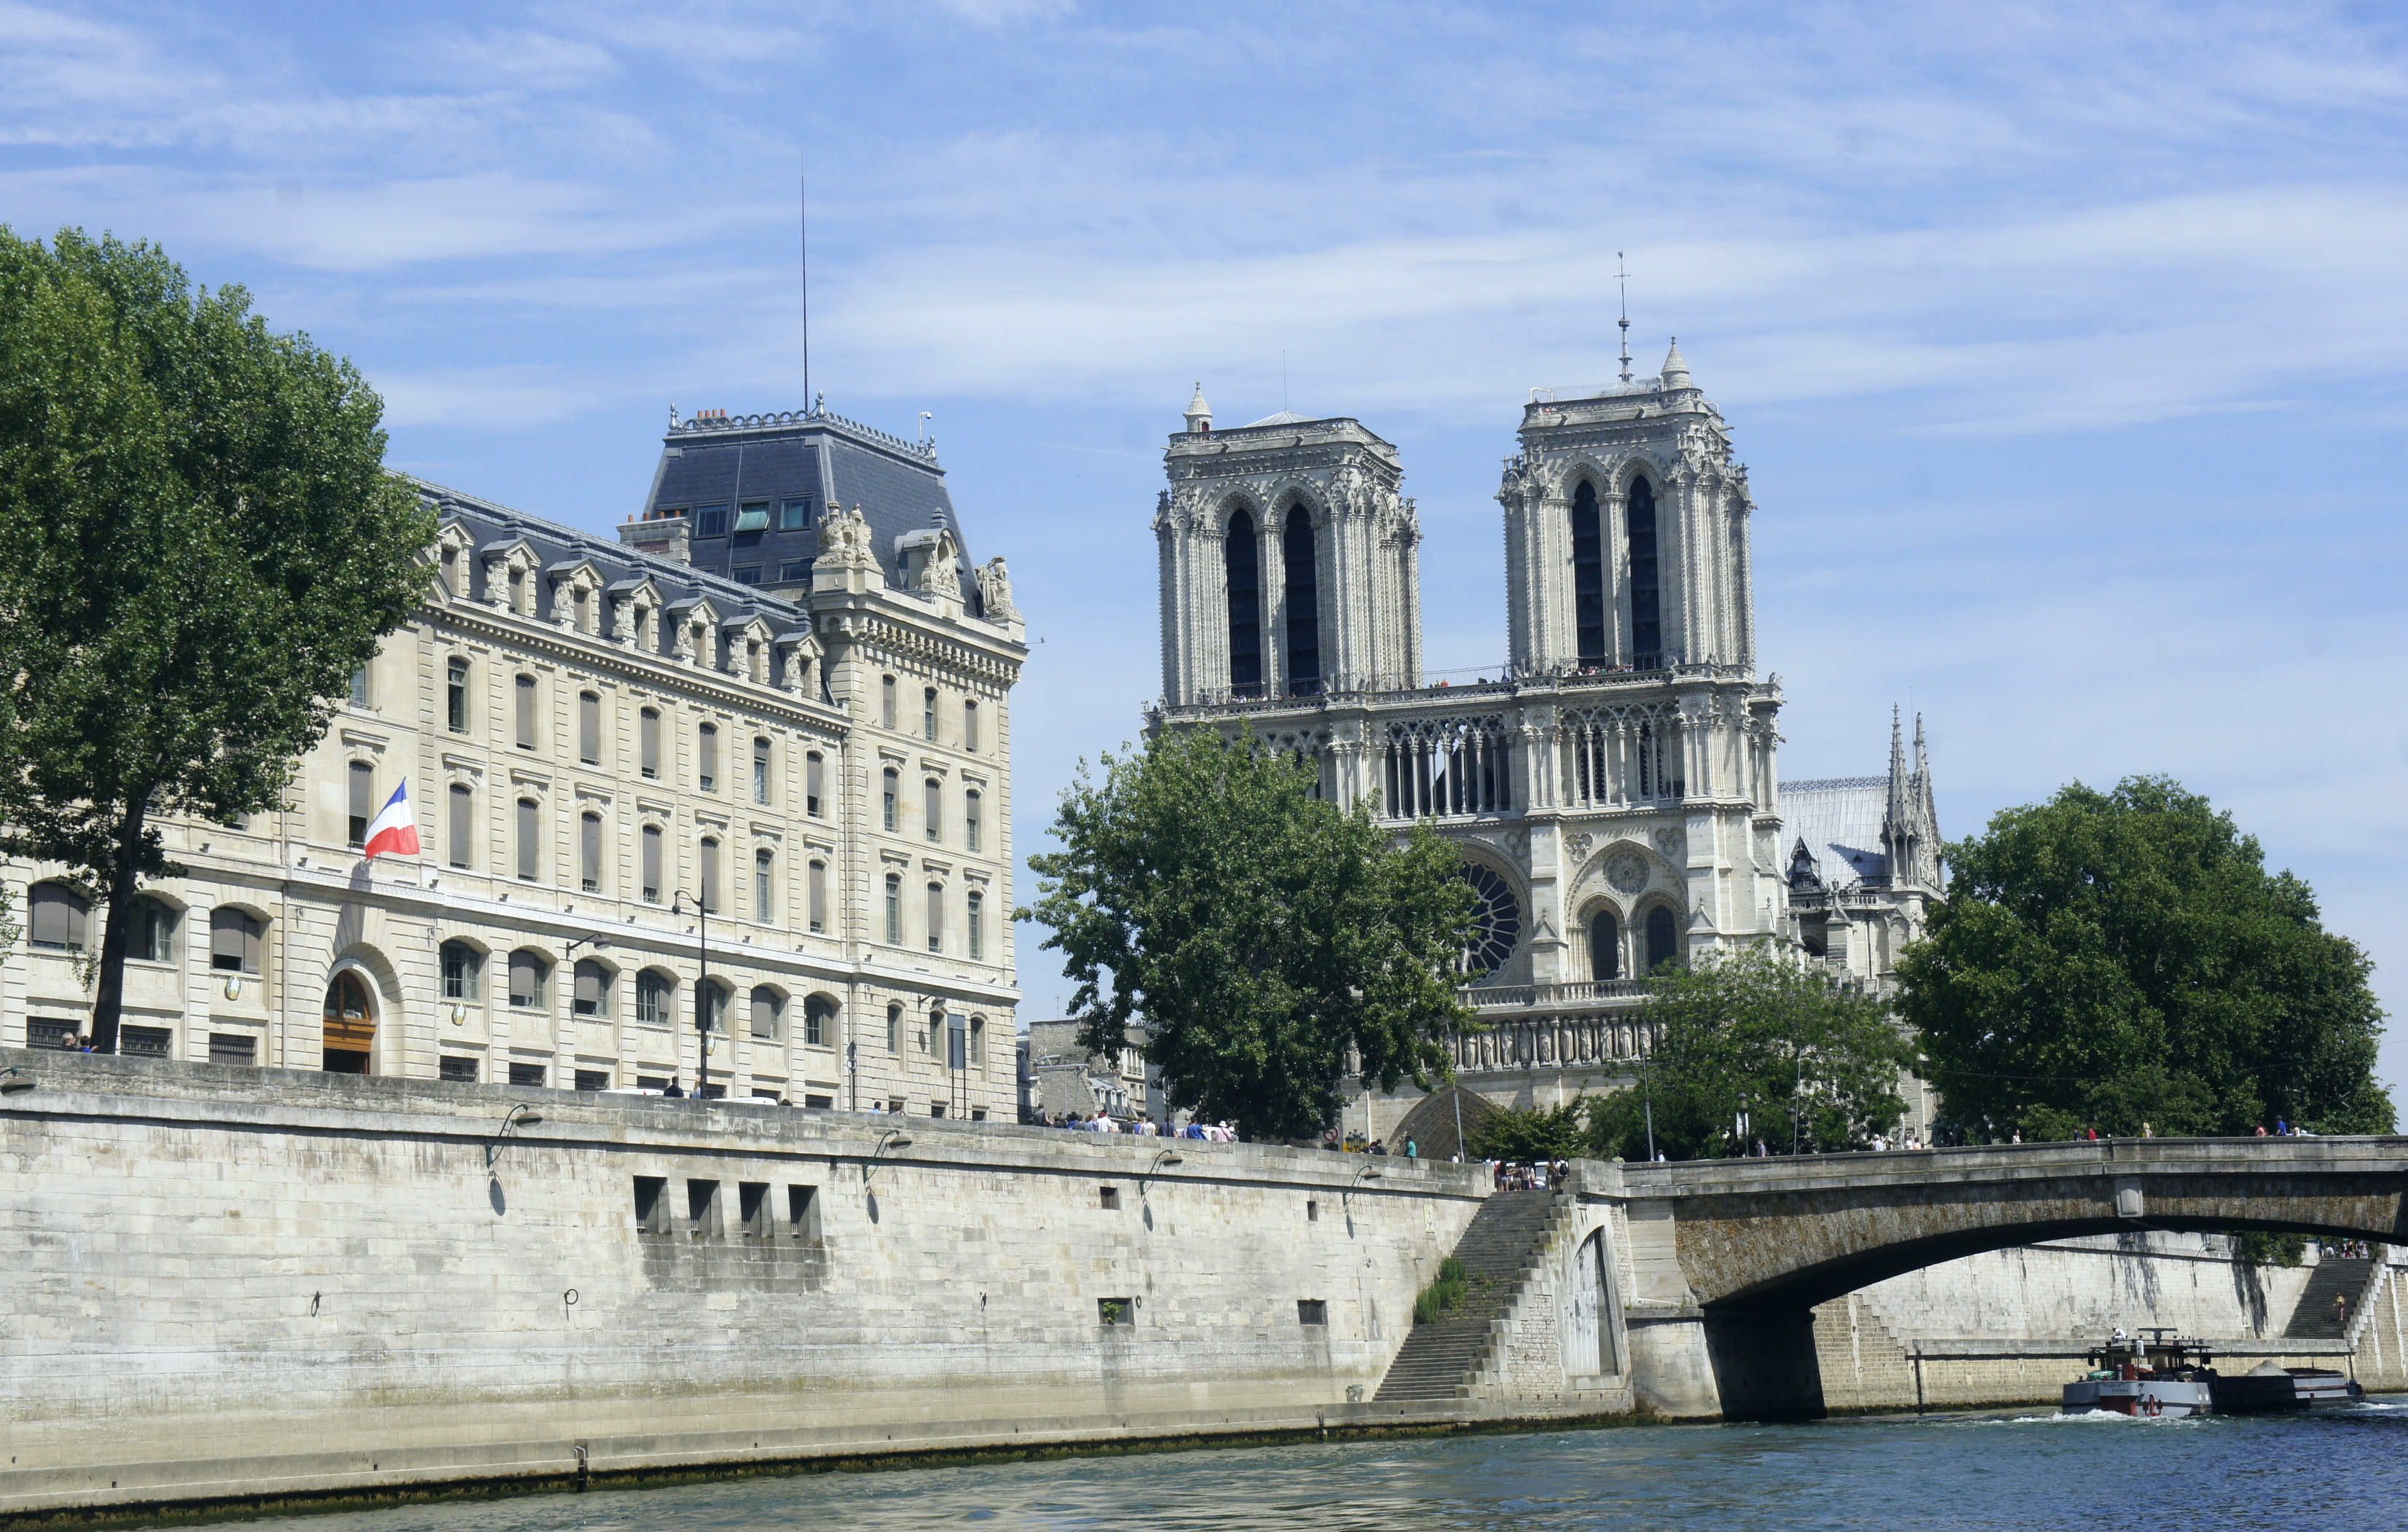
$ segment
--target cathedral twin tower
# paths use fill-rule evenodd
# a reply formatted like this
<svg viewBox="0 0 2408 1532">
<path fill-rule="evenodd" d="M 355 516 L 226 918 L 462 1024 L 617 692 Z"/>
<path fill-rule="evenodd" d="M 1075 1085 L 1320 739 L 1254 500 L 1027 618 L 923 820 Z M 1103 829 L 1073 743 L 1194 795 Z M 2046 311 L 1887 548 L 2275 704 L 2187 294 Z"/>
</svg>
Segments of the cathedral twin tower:
<svg viewBox="0 0 2408 1532">
<path fill-rule="evenodd" d="M 1419 526 L 1395 447 L 1350 418 L 1314 420 L 1284 411 L 1236 429 L 1216 431 L 1199 387 L 1166 455 L 1169 480 L 1155 523 L 1161 555 L 1164 697 L 1175 709 L 1241 700 L 1402 690 L 1420 686 Z M 1578 399 L 1533 401 L 1525 410 L 1519 452 L 1508 462 L 1498 499 L 1504 505 L 1512 674 L 1524 678 L 1696 665 L 1751 667 L 1755 650 L 1745 470 L 1734 464 L 1721 417 L 1692 382 L 1675 344 L 1660 379 Z"/>
</svg>

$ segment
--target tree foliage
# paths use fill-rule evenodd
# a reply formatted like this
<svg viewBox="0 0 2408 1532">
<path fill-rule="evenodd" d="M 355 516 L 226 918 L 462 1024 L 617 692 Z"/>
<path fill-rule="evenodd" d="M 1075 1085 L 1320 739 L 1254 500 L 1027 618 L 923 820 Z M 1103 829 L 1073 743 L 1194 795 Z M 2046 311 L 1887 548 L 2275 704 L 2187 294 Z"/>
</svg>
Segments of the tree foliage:
<svg viewBox="0 0 2408 1532">
<path fill-rule="evenodd" d="M 2281 1116 L 2321 1132 L 2388 1132 L 2393 1107 L 2372 1078 L 2382 1016 L 2368 983 L 2369 960 L 2353 942 L 2323 930 L 2311 889 L 2288 872 L 2268 873 L 2258 843 L 2203 798 L 2163 778 L 2130 778 L 2106 795 L 2074 783 L 2044 804 L 2001 811 L 1982 835 L 1951 848 L 1951 895 L 1934 910 L 1928 937 L 1901 956 L 1902 1013 L 1920 1031 L 1949 1114 L 1962 1124 L 2046 1138 L 2093 1125 L 2103 1133 L 2244 1134 Z"/>
<path fill-rule="evenodd" d="M 1398 846 L 1361 805 L 1350 813 L 1312 795 L 1311 769 L 1202 730 L 1163 733 L 1134 756 L 1103 758 L 1099 777 L 1082 765 L 1053 827 L 1061 850 L 1031 857 L 1042 895 L 1030 913 L 1053 929 L 1042 946 L 1063 953 L 1085 1047 L 1112 1051 L 1127 1045 L 1132 1019 L 1144 1017 L 1143 1056 L 1160 1068 L 1171 1106 L 1238 1122 L 1251 1137 L 1305 1138 L 1337 1119 L 1350 1048 L 1365 1081 L 1387 1090 L 1408 1077 L 1425 1089 L 1448 1070 L 1443 1037 L 1467 1022 L 1453 967 L 1468 937 L 1474 902 L 1455 850 L 1424 828 Z"/>
<path fill-rule="evenodd" d="M 1855 1148 L 1895 1128 L 1905 1109 L 1897 1088 L 1914 1052 L 1881 1002 L 1842 987 L 1826 975 L 1754 949 L 1711 955 L 1694 966 L 1657 974 L 1641 1018 L 1657 1030 L 1641 1086 L 1591 1100 L 1588 1142 L 1593 1153 L 1645 1159 L 1651 1111 L 1656 1149 L 1676 1159 L 1745 1154 L 1758 1137 L 1779 1153 Z M 1748 1132 L 1736 1130 L 1743 1113 Z"/>
<path fill-rule="evenodd" d="M 224 823 L 278 806 L 298 755 L 323 735 L 334 699 L 422 594 L 434 523 L 408 484 L 383 472 L 380 403 L 346 361 L 268 329 L 240 288 L 199 289 L 157 248 L 63 231 L 48 248 L 0 229 L 0 504 L 10 528 L 0 553 L 0 812 L 9 851 L 79 870 L 108 907 L 93 1027 L 96 1047 L 113 1050 L 132 901 L 140 881 L 174 873 L 156 820 L 174 813 Z"/>
<path fill-rule="evenodd" d="M 1587 1108 L 1578 1100 L 1551 1109 L 1502 1109 L 1484 1116 L 1469 1133 L 1469 1154 L 1475 1158 L 1513 1162 L 1541 1162 L 1585 1153 Z"/>
</svg>

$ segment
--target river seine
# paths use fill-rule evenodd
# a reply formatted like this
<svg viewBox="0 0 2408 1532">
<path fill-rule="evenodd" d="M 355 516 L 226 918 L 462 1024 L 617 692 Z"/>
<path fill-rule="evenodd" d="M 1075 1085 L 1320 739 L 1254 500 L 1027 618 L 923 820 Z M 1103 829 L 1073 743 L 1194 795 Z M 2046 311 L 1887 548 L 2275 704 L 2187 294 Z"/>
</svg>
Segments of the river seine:
<svg viewBox="0 0 2408 1532">
<path fill-rule="evenodd" d="M 1655 1425 L 1565 1432 L 1201 1451 L 925 1469 L 760 1478 L 707 1485 L 527 1497 L 247 1524 L 289 1532 L 616 1532 L 838 1528 L 865 1532 L 953 1526 L 1066 1532 L 1130 1528 L 1154 1532 L 1374 1529 L 2023 1529 L 2388 1528 L 2408 1525 L 2408 1402 L 2394 1400 L 2332 1417 L 2144 1422 L 2100 1416 L 2062 1418 L 2034 1410 L 1978 1416 L 1864 1418 L 1798 1426 Z"/>
</svg>

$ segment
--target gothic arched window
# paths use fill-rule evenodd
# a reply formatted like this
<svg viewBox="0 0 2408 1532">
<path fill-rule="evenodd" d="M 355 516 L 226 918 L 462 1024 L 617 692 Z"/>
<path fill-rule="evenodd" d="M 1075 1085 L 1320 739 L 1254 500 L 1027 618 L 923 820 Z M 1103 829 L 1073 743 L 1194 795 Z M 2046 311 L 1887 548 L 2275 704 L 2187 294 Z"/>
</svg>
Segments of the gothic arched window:
<svg viewBox="0 0 2408 1532">
<path fill-rule="evenodd" d="M 1292 507 L 1283 527 L 1287 651 L 1287 680 L 1291 695 L 1316 695 L 1322 688 L 1318 641 L 1317 576 L 1314 534 L 1310 515 L 1302 505 Z"/>
<path fill-rule="evenodd" d="M 1652 487 L 1644 477 L 1632 479 L 1627 494 L 1626 512 L 1631 599 L 1633 664 L 1641 668 L 1656 668 L 1661 662 L 1661 632 L 1656 504 Z"/>
<path fill-rule="evenodd" d="M 1241 509 L 1231 518 L 1224 542 L 1227 594 L 1230 681 L 1233 691 L 1241 695 L 1260 695 L 1262 684 L 1260 599 L 1260 559 L 1255 524 L 1250 513 Z"/>
<path fill-rule="evenodd" d="M 1603 535 L 1595 485 L 1584 480 L 1574 494 L 1570 516 L 1577 658 L 1582 666 L 1602 665 L 1608 654 L 1608 619 L 1603 579 Z"/>
<path fill-rule="evenodd" d="M 1591 919 L 1588 928 L 1588 942 L 1592 979 L 1596 981 L 1612 981 L 1620 979 L 1620 934 L 1618 921 L 1611 910 L 1599 910 Z"/>
<path fill-rule="evenodd" d="M 1676 919 L 1670 909 L 1658 905 L 1649 912 L 1645 926 L 1646 967 L 1651 973 L 1680 961 L 1680 944 Z"/>
</svg>

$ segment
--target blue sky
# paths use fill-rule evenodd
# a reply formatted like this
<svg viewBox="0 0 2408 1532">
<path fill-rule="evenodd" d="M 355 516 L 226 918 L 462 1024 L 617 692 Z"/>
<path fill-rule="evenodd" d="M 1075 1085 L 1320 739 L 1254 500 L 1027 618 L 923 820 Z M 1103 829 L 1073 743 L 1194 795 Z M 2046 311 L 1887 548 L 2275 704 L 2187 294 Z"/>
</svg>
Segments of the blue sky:
<svg viewBox="0 0 2408 1532">
<path fill-rule="evenodd" d="M 1764 653 L 1785 685 L 1784 772 L 1796 777 L 1878 770 L 1893 700 L 1928 716 L 1943 826 L 1957 836 L 2065 782 L 2161 770 L 2210 794 L 2320 892 L 2329 922 L 2370 948 L 2387 1009 L 2408 1009 L 2408 636 L 2399 451 L 2408 421 L 2408 38 L 2398 12 L 2370 6 L 1780 7 L 1094 6 L 1035 0 L 874 5 L 62 5 L 0 0 L 0 219 L 27 233 L 72 223 L 161 240 L 205 282 L 244 281 L 271 319 L 352 356 L 386 395 L 396 466 L 600 531 L 638 506 L 669 408 L 788 408 L 803 402 L 794 180 L 803 154 L 812 174 L 813 383 L 838 410 L 904 434 L 929 409 L 974 554 L 1009 556 L 1037 647 L 1016 704 L 1019 844 L 1033 845 L 1073 761 L 1126 739 L 1157 685 L 1151 518 L 1162 439 L 1199 378 L 1225 422 L 1281 408 L 1355 415 L 1398 444 L 1424 518 L 1429 665 L 1493 664 L 1504 647 L 1497 473 L 1528 388 L 1599 382 L 1612 371 L 1614 252 L 1627 251 L 1641 370 L 1673 332 L 1752 465 Z M 1064 986 L 1025 941 L 1029 1015 L 1058 1007 Z M 2408 1028 L 2382 1073 L 2408 1082 Z"/>
</svg>

